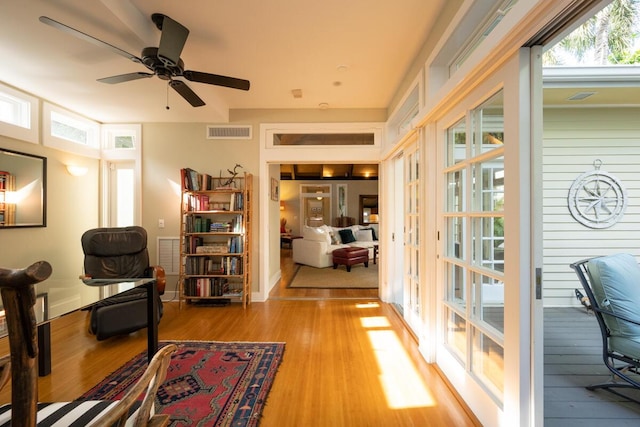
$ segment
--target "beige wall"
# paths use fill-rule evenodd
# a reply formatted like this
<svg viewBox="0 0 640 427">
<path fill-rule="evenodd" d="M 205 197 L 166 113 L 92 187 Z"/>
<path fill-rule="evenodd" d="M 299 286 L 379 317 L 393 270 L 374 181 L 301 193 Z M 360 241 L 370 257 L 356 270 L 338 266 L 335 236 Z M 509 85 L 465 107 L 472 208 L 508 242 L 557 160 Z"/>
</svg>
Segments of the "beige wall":
<svg viewBox="0 0 640 427">
<path fill-rule="evenodd" d="M 0 266 L 7 268 L 16 268 L 25 267 L 38 260 L 45 260 L 52 264 L 53 270 L 50 280 L 59 280 L 65 282 L 78 281 L 78 276 L 82 273 L 83 257 L 80 241 L 81 235 L 85 230 L 98 226 L 99 189 L 98 160 L 85 158 L 65 153 L 35 144 L 0 136 L 0 148 L 8 149 L 47 157 L 47 227 L 0 229 Z M 85 165 L 89 167 L 89 173 L 83 177 L 73 177 L 66 171 L 65 165 L 69 163 Z"/>
</svg>

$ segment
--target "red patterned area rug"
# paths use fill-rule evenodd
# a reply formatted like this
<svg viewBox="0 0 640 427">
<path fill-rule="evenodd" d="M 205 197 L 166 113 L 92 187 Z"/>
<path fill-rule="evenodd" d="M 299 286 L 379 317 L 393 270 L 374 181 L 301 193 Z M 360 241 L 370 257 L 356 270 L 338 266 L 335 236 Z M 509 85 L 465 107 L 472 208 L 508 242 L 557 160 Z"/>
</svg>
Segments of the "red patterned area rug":
<svg viewBox="0 0 640 427">
<path fill-rule="evenodd" d="M 179 347 L 172 356 L 165 381 L 160 387 L 156 399 L 155 409 L 157 413 L 169 414 L 171 418 L 170 426 L 256 426 L 266 399 L 284 352 L 284 343 L 221 342 L 193 341 L 161 341 L 160 346 L 173 343 Z M 146 351 L 135 357 L 83 395 L 78 400 L 93 399 L 119 399 L 147 368 Z"/>
</svg>

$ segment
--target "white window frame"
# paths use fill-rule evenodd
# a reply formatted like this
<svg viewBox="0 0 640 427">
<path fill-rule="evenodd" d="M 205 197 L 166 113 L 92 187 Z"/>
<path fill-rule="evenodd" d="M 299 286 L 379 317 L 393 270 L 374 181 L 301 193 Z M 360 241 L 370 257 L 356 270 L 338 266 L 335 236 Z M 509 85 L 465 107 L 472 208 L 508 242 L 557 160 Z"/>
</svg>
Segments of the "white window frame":
<svg viewBox="0 0 640 427">
<path fill-rule="evenodd" d="M 142 225 L 142 207 L 141 203 L 142 181 L 141 159 L 142 129 L 142 124 L 106 124 L 101 126 L 102 134 L 101 168 L 102 180 L 102 201 L 101 222 L 102 226 L 115 226 L 112 211 L 116 189 L 111 188 L 114 176 L 120 164 L 127 166 L 133 163 L 134 177 L 134 225 Z M 134 140 L 134 148 L 114 148 L 115 137 L 122 135 L 132 136 Z"/>
<path fill-rule="evenodd" d="M 35 97 L 22 92 L 0 83 L 0 98 L 3 94 L 8 98 L 17 100 L 17 104 L 16 109 L 24 109 L 28 111 L 19 112 L 28 123 L 26 127 L 18 124 L 0 121 L 0 134 L 9 137 L 37 144 L 39 143 L 39 100 Z"/>
<path fill-rule="evenodd" d="M 42 119 L 43 125 L 43 133 L 42 137 L 43 145 L 67 152 L 93 158 L 100 158 L 100 125 L 98 122 L 91 120 L 65 109 L 56 106 L 47 102 L 43 102 L 43 115 Z M 69 120 L 68 124 L 79 128 L 87 132 L 87 144 L 76 143 L 69 140 L 53 136 L 52 131 L 52 114 L 58 114 Z"/>
</svg>

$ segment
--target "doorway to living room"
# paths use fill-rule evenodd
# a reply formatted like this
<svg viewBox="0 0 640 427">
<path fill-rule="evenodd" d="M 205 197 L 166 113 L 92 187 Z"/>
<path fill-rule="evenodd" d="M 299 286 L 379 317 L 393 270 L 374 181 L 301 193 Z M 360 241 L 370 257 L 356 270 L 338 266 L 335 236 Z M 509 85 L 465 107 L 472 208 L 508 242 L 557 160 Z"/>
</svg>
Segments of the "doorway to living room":
<svg viewBox="0 0 640 427">
<path fill-rule="evenodd" d="M 282 201 L 286 210 L 288 228 L 293 228 L 292 233 L 301 235 L 301 228 L 304 224 L 304 215 L 300 213 L 300 200 L 297 195 L 295 200 L 288 198 L 280 173 L 280 165 L 302 164 L 306 165 L 331 164 L 341 165 L 354 164 L 361 165 L 370 164 L 379 165 L 381 147 L 382 123 L 319 123 L 297 124 L 261 124 L 261 142 L 260 174 L 266 178 L 260 182 L 262 194 L 269 194 L 268 182 L 273 178 L 280 183 L 279 201 L 273 201 L 268 198 L 260 198 L 260 211 L 267 213 L 260 216 L 260 295 L 253 299 L 265 299 L 282 297 L 282 289 L 286 282 L 288 271 L 286 266 L 289 262 L 289 254 L 293 249 L 281 248 L 279 232 L 277 236 L 272 230 L 279 230 Z M 369 134 L 371 143 L 343 144 L 338 147 L 312 144 L 303 147 L 278 144 L 276 139 L 288 133 L 295 134 Z M 328 177 L 320 178 L 320 183 L 311 181 L 306 183 L 328 185 L 332 186 L 329 219 L 337 217 L 337 200 L 334 200 L 337 193 L 337 185 L 343 184 L 336 175 L 332 180 Z M 308 295 L 319 292 L 306 289 L 289 289 L 285 291 L 288 295 Z M 355 197 L 354 207 L 348 209 L 347 216 L 357 217 L 358 203 L 358 194 L 347 194 L 348 198 Z M 342 288 L 337 290 L 321 290 L 322 297 L 348 292 Z M 366 194 L 379 192 L 376 183 L 374 189 Z M 377 290 L 373 289 L 374 297 L 378 299 Z M 366 290 L 367 295 L 371 295 L 371 290 Z"/>
</svg>

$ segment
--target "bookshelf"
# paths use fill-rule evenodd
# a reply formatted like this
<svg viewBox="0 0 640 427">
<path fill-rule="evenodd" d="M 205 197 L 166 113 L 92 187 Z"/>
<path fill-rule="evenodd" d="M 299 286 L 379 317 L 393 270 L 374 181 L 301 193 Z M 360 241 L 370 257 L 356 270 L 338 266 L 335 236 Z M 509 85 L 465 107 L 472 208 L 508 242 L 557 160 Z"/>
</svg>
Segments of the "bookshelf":
<svg viewBox="0 0 640 427">
<path fill-rule="evenodd" d="M 252 175 L 247 173 L 224 177 L 220 176 L 216 177 L 200 173 L 185 167 L 181 172 L 182 195 L 181 200 L 181 245 L 180 256 L 179 292 L 180 306 L 184 302 L 218 303 L 239 302 L 245 307 L 250 304 L 251 288 L 251 245 Z"/>
<path fill-rule="evenodd" d="M 8 196 L 9 192 L 14 191 L 15 181 L 15 177 L 8 172 L 0 171 L 0 227 L 15 225 L 15 204 L 10 201 Z"/>
</svg>

